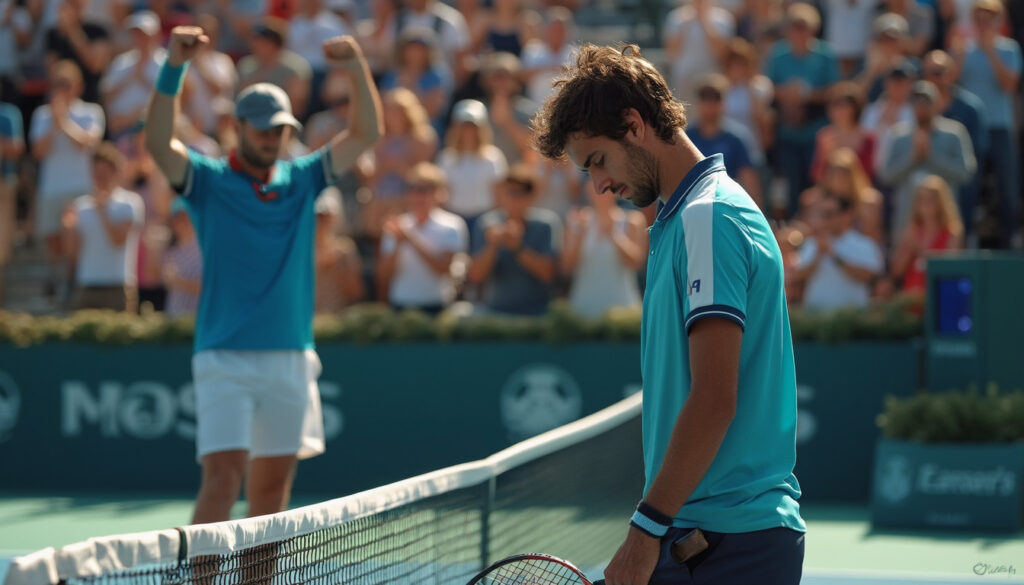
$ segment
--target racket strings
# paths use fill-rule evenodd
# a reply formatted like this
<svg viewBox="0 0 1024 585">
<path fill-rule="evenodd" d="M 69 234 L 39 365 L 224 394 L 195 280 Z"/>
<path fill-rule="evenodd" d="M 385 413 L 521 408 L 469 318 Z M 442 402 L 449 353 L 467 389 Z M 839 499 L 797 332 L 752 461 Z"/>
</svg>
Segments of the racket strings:
<svg viewBox="0 0 1024 585">
<path fill-rule="evenodd" d="M 482 585 L 588 585 L 577 572 L 562 564 L 542 559 L 521 559 L 515 562 L 499 567 L 482 581 Z"/>
</svg>

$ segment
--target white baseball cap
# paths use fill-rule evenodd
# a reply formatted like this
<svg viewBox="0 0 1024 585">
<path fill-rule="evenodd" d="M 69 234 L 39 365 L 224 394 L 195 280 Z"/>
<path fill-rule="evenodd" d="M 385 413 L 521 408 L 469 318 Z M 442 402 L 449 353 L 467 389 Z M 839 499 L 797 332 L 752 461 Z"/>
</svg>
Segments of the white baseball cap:
<svg viewBox="0 0 1024 585">
<path fill-rule="evenodd" d="M 141 10 L 130 15 L 127 19 L 125 25 L 125 29 L 139 29 L 145 34 L 152 37 L 159 34 L 161 26 L 159 16 L 151 10 Z"/>
<path fill-rule="evenodd" d="M 488 112 L 484 103 L 474 99 L 462 100 L 455 104 L 452 114 L 452 121 L 455 123 L 461 123 L 468 122 L 478 126 L 485 126 L 488 122 Z"/>
</svg>

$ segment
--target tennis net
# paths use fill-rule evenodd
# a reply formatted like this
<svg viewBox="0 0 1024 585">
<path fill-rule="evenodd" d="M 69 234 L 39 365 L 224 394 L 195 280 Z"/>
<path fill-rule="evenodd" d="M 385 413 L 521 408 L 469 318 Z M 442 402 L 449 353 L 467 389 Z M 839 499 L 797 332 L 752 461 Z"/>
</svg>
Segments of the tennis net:
<svg viewBox="0 0 1024 585">
<path fill-rule="evenodd" d="M 455 466 L 354 495 L 269 516 L 151 532 L 93 539 L 58 549 L 49 548 L 12 560 L 4 585 L 258 584 L 403 584 L 462 585 L 488 563 L 513 553 L 538 551 L 569 559 L 590 573 L 600 572 L 626 534 L 628 517 L 641 493 L 643 481 L 640 435 L 640 394 L 636 394 L 602 411 L 509 448 L 483 460 Z"/>
</svg>

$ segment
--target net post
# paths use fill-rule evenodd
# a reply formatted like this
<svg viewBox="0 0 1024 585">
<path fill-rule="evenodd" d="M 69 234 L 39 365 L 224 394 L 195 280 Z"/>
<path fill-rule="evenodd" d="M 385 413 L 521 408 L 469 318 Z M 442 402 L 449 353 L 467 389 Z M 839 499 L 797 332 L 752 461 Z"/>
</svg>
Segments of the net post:
<svg viewBox="0 0 1024 585">
<path fill-rule="evenodd" d="M 483 506 L 481 515 L 480 564 L 481 571 L 490 564 L 490 518 L 492 510 L 495 504 L 496 492 L 497 475 L 495 474 L 488 479 L 486 486 L 486 492 L 483 502 Z"/>
</svg>

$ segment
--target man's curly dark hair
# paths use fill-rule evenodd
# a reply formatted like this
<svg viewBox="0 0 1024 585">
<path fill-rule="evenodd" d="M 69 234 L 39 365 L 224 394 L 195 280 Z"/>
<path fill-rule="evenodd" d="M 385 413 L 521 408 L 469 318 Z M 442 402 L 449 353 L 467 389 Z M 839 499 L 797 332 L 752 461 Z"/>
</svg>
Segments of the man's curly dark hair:
<svg viewBox="0 0 1024 585">
<path fill-rule="evenodd" d="M 632 107 L 664 142 L 674 143 L 677 130 L 686 128 L 685 105 L 675 100 L 664 78 L 650 62 L 643 58 L 637 45 L 626 45 L 619 49 L 611 47 L 586 44 L 579 49 L 577 58 L 565 76 L 555 82 L 553 95 L 548 98 L 532 121 L 535 147 L 546 157 L 553 159 L 563 158 L 569 136 L 577 132 L 587 136 L 603 136 L 616 140 L 621 140 L 630 129 L 622 118 Z"/>
</svg>

